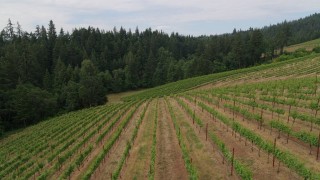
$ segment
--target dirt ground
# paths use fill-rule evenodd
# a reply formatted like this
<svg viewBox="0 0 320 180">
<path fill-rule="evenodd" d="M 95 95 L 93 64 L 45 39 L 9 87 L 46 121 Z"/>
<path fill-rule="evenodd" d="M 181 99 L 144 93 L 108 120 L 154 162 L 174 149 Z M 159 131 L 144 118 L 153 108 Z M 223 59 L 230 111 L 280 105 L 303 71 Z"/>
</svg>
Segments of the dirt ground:
<svg viewBox="0 0 320 180">
<path fill-rule="evenodd" d="M 292 136 L 287 144 L 286 138 L 287 136 L 281 133 L 280 138 L 279 140 L 278 135 L 278 131 L 274 130 L 271 131 L 271 135 L 269 129 L 265 130 L 259 130 L 258 128 L 258 124 L 255 122 L 248 120 L 242 121 L 243 117 L 238 115 L 235 119 L 239 122 L 245 127 L 254 131 L 264 139 L 268 140 L 269 142 L 273 142 L 275 137 L 276 139 L 277 137 L 277 147 L 283 150 L 285 150 L 289 151 L 297 157 L 301 162 L 305 163 L 306 167 L 310 168 L 316 172 L 320 172 L 320 169 L 319 162 L 316 161 L 316 148 L 313 148 L 313 150 L 311 154 L 309 154 L 309 149 L 308 145 L 298 141 L 299 140 L 292 141 Z M 232 113 L 228 110 L 224 112 L 222 112 L 223 110 L 216 107 L 216 110 L 218 110 L 225 115 L 230 118 L 232 118 Z M 268 116 L 263 117 L 265 118 L 271 118 L 270 115 Z"/>
<path fill-rule="evenodd" d="M 89 144 L 94 145 L 94 147 L 100 147 L 98 146 L 96 146 L 95 140 L 99 137 L 100 134 L 101 133 L 106 130 L 106 129 L 110 124 L 114 118 L 118 116 L 120 113 L 118 112 L 114 114 L 109 121 L 104 124 L 99 133 L 96 134 L 91 137 L 83 146 L 79 148 L 75 154 L 73 154 L 71 158 L 65 163 L 63 165 L 60 170 L 61 171 L 56 171 L 52 176 L 51 178 L 54 179 L 58 179 L 58 177 L 62 175 L 62 174 L 69 166 L 81 152 L 85 151 Z M 89 132 L 95 129 L 98 125 L 102 124 L 104 118 L 106 118 L 108 117 L 104 114 L 103 114 L 99 116 L 99 120 L 101 117 L 101 120 L 99 121 L 89 130 L 87 131 Z M 87 158 L 87 161 L 89 161 L 91 157 L 94 157 L 94 154 L 97 154 L 98 150 L 98 148 L 97 148 L 96 153 L 91 153 Z M 73 176 L 77 176 L 79 175 L 81 171 L 79 171 L 76 169 L 72 175 Z M 108 133 L 104 139 L 104 140 L 109 137 L 111 133 Z M 77 140 L 82 140 L 84 136 L 83 137 L 79 137 L 79 139 Z M 99 145 L 101 146 L 102 144 Z"/>
<path fill-rule="evenodd" d="M 280 133 L 280 139 L 278 139 L 278 142 L 281 142 L 284 149 L 289 150 L 299 157 L 300 157 L 302 161 L 308 164 L 311 164 L 310 168 L 320 172 L 320 166 L 317 166 L 317 161 L 315 161 L 315 157 L 317 149 L 316 147 L 312 147 L 311 155 L 309 154 L 310 150 L 309 144 L 305 143 L 298 139 L 293 137 L 289 137 L 289 144 L 286 140 L 288 135 Z M 244 118 L 241 114 L 236 113 L 237 119 L 247 127 L 254 130 L 266 139 L 272 142 L 275 137 L 279 138 L 278 137 L 278 132 L 276 129 L 270 130 L 270 127 L 267 125 L 269 121 L 273 119 L 277 119 L 276 113 L 274 113 L 274 118 L 272 118 L 271 112 L 265 110 L 263 114 L 264 124 L 265 124 L 263 130 L 256 131 L 258 126 L 257 122 L 250 120 L 243 122 L 240 120 Z M 292 125 L 292 120 L 290 117 L 289 121 L 288 126 L 292 128 L 292 130 L 297 131 L 303 130 L 309 133 L 310 127 L 310 123 L 305 122 L 298 120 Z M 280 122 L 287 123 L 287 111 L 286 114 L 280 116 Z M 313 125 L 313 129 L 312 133 L 317 135 L 320 131 L 317 125 Z M 239 106 L 243 109 L 246 109 L 252 112 L 252 108 L 245 105 Z M 232 114 L 229 110 L 224 113 L 230 118 L 232 118 Z M 225 103 L 232 104 L 233 102 L 228 101 L 224 99 L 221 104 Z M 260 112 L 262 109 L 256 108 L 254 113 Z M 283 108 L 288 110 L 288 107 Z M 269 133 L 272 132 L 272 134 Z M 262 102 L 257 102 L 260 103 Z"/>
<path fill-rule="evenodd" d="M 152 134 L 153 133 L 155 113 L 156 109 L 156 100 L 154 100 L 150 103 L 149 107 L 146 112 L 145 117 L 141 124 L 138 132 L 137 137 L 130 152 L 130 155 L 127 160 L 126 164 L 123 168 L 121 172 L 123 180 L 124 179 L 147 179 L 148 177 L 148 172 L 151 159 Z"/>
<path fill-rule="evenodd" d="M 241 179 L 235 175 L 231 176 L 231 166 L 226 164 L 222 164 L 223 155 L 213 143 L 208 138 L 207 142 L 204 131 L 200 131 L 199 134 L 199 129 L 196 125 L 192 124 L 192 121 L 176 102 L 172 98 L 168 101 L 172 105 L 177 118 L 177 122 L 179 123 L 181 130 L 182 136 L 190 154 L 193 160 L 193 165 L 195 166 L 199 176 L 199 179 Z"/>
<path fill-rule="evenodd" d="M 190 108 L 195 109 L 197 116 L 199 116 L 204 123 L 208 123 L 209 127 L 209 131 L 215 133 L 226 145 L 230 149 L 235 148 L 235 158 L 240 160 L 243 163 L 249 166 L 253 172 L 253 178 L 256 179 L 289 179 L 287 178 L 294 179 L 300 179 L 300 177 L 298 176 L 289 169 L 280 163 L 280 169 L 279 173 L 277 172 L 278 168 L 278 160 L 276 160 L 276 167 L 272 167 L 272 157 L 270 154 L 270 159 L 268 163 L 268 155 L 261 150 L 259 155 L 259 148 L 254 146 L 252 146 L 251 142 L 246 142 L 244 138 L 240 141 L 239 138 L 240 136 L 238 134 L 238 138 L 235 138 L 234 134 L 230 128 L 227 129 L 225 125 L 221 124 L 219 120 L 213 121 L 211 117 L 207 112 L 203 111 L 198 107 L 183 98 L 182 99 L 188 104 Z M 223 113 L 223 109 L 222 112 L 219 108 L 219 112 Z M 254 148 L 252 152 L 252 147 Z"/>
<path fill-rule="evenodd" d="M 119 136 L 118 140 L 111 149 L 109 154 L 105 157 L 105 161 L 102 162 L 97 169 L 91 179 L 98 180 L 102 180 L 109 179 L 111 175 L 111 173 L 113 173 L 117 167 L 126 147 L 128 141 L 131 139 L 133 131 L 135 127 L 136 122 L 137 122 L 141 115 L 144 107 L 146 107 L 146 102 L 139 107 L 130 120 L 126 127 L 122 131 L 121 135 Z"/>
<path fill-rule="evenodd" d="M 98 143 L 100 144 L 96 145 L 92 151 L 87 157 L 80 169 L 75 171 L 71 176 L 71 179 L 79 179 L 79 178 L 86 170 L 92 162 L 95 157 L 102 151 L 104 143 Z M 122 117 L 114 126 L 110 132 L 106 134 L 104 138 L 100 141 L 102 142 L 106 142 L 105 141 L 110 138 L 117 128 L 121 121 L 123 121 L 125 118 L 133 108 L 129 108 L 129 109 Z M 134 117 L 137 116 L 135 115 L 141 111 L 141 106 L 135 113 Z M 114 146 L 117 146 L 118 144 L 119 143 L 115 143 Z M 112 151 L 114 147 L 110 150 Z M 104 128 L 107 127 L 106 125 Z M 116 117 L 115 115 L 114 119 Z M 119 136 L 122 137 L 122 136 L 123 135 Z M 113 120 L 112 118 L 111 121 Z M 131 119 L 130 121 L 132 121 Z M 108 122 L 107 124 L 109 124 Z"/>
<path fill-rule="evenodd" d="M 155 172 L 155 179 L 163 180 L 164 179 L 168 180 L 175 179 L 188 179 L 188 174 L 182 157 L 182 153 L 179 145 L 177 137 L 174 130 L 173 124 L 171 121 L 169 113 L 165 107 L 165 103 L 163 99 L 159 99 L 159 104 L 158 118 L 157 137 L 156 155 Z"/>
</svg>

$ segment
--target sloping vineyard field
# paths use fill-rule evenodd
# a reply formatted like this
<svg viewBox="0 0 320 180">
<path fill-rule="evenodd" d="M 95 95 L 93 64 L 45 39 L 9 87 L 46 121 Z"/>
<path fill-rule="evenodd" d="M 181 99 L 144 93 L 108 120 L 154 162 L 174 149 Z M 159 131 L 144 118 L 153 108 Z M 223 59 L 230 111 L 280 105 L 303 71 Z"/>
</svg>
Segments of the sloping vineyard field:
<svg viewBox="0 0 320 180">
<path fill-rule="evenodd" d="M 319 53 L 287 61 L 188 79 L 150 89 L 124 98 L 124 103 L 115 103 L 73 112 L 49 119 L 26 129 L 8 134 L 0 140 L 0 179 L 147 179 L 320 179 L 320 156 L 319 152 L 320 132 L 320 62 Z"/>
</svg>

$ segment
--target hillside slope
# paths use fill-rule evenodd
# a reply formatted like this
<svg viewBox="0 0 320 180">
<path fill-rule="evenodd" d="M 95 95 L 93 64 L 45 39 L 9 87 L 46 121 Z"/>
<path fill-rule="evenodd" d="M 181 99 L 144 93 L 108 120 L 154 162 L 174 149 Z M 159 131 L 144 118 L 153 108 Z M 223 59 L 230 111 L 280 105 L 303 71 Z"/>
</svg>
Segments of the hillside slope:
<svg viewBox="0 0 320 180">
<path fill-rule="evenodd" d="M 311 51 L 312 49 L 316 47 L 320 47 L 320 39 L 314 39 L 316 40 L 309 41 L 302 43 L 289 46 L 284 48 L 285 51 L 289 52 L 293 52 L 298 49 L 306 49 L 307 51 Z"/>
<path fill-rule="evenodd" d="M 236 82 L 240 81 L 245 82 L 249 80 L 265 80 L 273 78 L 297 77 L 302 75 L 306 75 L 313 74 L 320 71 L 318 62 L 319 58 L 319 54 L 311 54 L 311 55 L 303 57 L 281 62 L 274 63 L 247 68 L 236 70 L 202 76 L 197 77 L 166 84 L 164 85 L 149 89 L 141 93 L 131 96 L 125 97 L 124 100 L 130 100 L 135 99 L 146 98 L 159 97 L 182 92 L 186 91 L 204 84 L 213 83 L 211 84 L 222 82 Z"/>
<path fill-rule="evenodd" d="M 137 28 L 133 31 L 120 27 L 112 29 L 101 29 L 90 26 L 86 28 L 73 28 L 71 32 L 66 32 L 61 28 L 59 32 L 54 22 L 50 20 L 44 28 L 36 28 L 31 32 L 24 31 L 25 28 L 10 21 L 0 34 L 0 134 L 37 123 L 47 118 L 58 114 L 104 104 L 107 100 L 104 95 L 109 92 L 121 92 L 154 87 L 170 82 L 203 75 L 254 66 L 254 65 L 266 63 L 287 45 L 299 43 L 318 38 L 320 37 L 320 14 L 316 14 L 297 20 L 280 23 L 262 28 L 250 28 L 246 30 L 237 29 L 218 35 L 205 35 L 201 36 L 183 35 L 177 32 L 169 33 L 149 28 L 142 30 Z M 208 80 L 202 80 L 200 84 Z"/>
<path fill-rule="evenodd" d="M 320 120 L 316 112 L 319 108 L 319 90 L 320 54 L 312 54 L 307 56 L 286 61 L 188 79 L 153 88 L 124 98 L 125 103 L 116 103 L 77 111 L 53 118 L 0 139 L 0 179 L 116 179 L 124 177 L 136 179 L 160 179 L 164 177 L 170 178 L 211 179 L 223 178 L 236 179 L 316 179 L 320 178 L 320 158 L 316 159 L 317 149 L 317 137 L 320 132 Z"/>
</svg>

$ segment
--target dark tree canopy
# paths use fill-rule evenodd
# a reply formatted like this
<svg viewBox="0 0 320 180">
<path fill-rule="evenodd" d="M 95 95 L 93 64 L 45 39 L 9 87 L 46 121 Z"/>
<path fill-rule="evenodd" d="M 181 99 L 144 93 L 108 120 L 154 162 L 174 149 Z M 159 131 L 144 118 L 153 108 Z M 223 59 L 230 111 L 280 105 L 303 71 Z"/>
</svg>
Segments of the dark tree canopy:
<svg viewBox="0 0 320 180">
<path fill-rule="evenodd" d="M 34 123 L 49 115 L 53 115 L 56 111 L 56 100 L 53 94 L 34 86 L 30 84 L 19 84 L 16 89 L 10 92 L 9 96 L 12 98 L 8 101 L 8 105 L 10 109 L 15 115 L 12 124 L 22 124 L 25 126 L 28 124 Z"/>
<path fill-rule="evenodd" d="M 233 33 L 227 34 L 195 37 L 191 36 L 184 36 L 177 33 L 167 34 L 161 31 L 149 29 L 141 31 L 137 28 L 132 32 L 121 27 L 108 31 L 91 27 L 74 29 L 71 33 L 56 29 L 54 22 L 50 20 L 47 28 L 43 26 L 36 26 L 34 32 L 25 32 L 18 22 L 14 23 L 9 19 L 7 26 L 0 32 L 0 132 L 35 123 L 55 113 L 60 113 L 105 103 L 107 93 L 152 87 L 186 78 L 256 65 L 263 63 L 274 57 L 276 51 L 283 52 L 284 46 L 302 42 L 320 37 L 320 14 L 314 14 L 305 18 L 294 21 L 281 23 L 258 29 L 251 29 L 244 31 L 234 29 Z"/>
</svg>

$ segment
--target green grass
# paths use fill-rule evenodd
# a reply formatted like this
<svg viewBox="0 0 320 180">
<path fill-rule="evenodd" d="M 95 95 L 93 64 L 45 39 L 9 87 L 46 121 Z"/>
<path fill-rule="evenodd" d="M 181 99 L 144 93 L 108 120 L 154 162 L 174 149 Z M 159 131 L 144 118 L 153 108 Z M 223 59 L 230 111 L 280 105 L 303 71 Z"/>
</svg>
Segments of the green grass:
<svg viewBox="0 0 320 180">
<path fill-rule="evenodd" d="M 191 78 L 178 81 L 151 88 L 139 93 L 129 96 L 122 98 L 125 101 L 130 101 L 139 99 L 160 97 L 167 96 L 191 90 L 202 85 L 224 81 L 237 80 L 249 76 L 253 78 L 260 77 L 260 79 L 267 78 L 273 76 L 278 76 L 278 77 L 291 75 L 311 73 L 319 71 L 320 67 L 319 63 L 312 66 L 319 69 L 313 69 L 313 71 L 306 72 L 303 68 L 302 63 L 310 63 L 310 61 L 315 58 L 320 57 L 320 54 L 313 54 L 309 55 L 284 61 L 267 64 L 241 69 L 212 74 Z M 291 71 L 287 70 L 288 66 L 292 66 L 289 69 L 296 68 L 295 71 Z M 304 72 L 306 73 L 299 73 Z"/>
<path fill-rule="evenodd" d="M 320 46 L 320 38 L 318 39 L 317 39 L 309 41 L 302 43 L 289 46 L 284 48 L 284 51 L 291 52 L 293 52 L 298 49 L 306 49 L 307 51 L 311 51 L 313 48 L 318 47 Z"/>
</svg>

